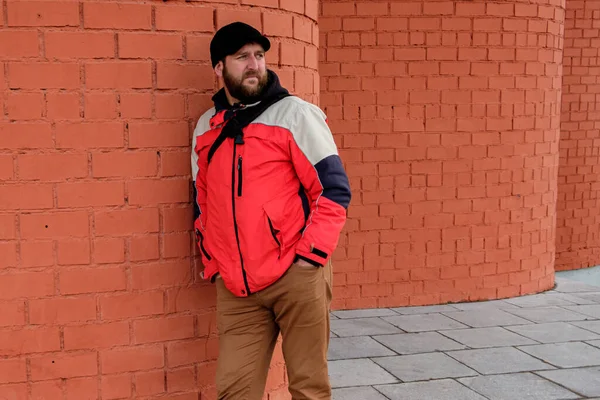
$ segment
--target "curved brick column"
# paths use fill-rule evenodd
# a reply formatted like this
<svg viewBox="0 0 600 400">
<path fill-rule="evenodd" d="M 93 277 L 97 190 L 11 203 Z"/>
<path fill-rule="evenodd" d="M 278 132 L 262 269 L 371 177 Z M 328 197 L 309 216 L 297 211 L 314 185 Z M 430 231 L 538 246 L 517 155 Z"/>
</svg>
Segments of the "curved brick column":
<svg viewBox="0 0 600 400">
<path fill-rule="evenodd" d="M 559 174 L 557 216 L 557 249 L 556 270 L 569 270 L 600 265 L 600 184 L 598 180 L 600 176 L 600 65 L 599 58 L 600 40 L 597 35 L 600 28 L 600 3 L 593 1 L 580 1 L 568 0 L 565 24 L 564 76 L 563 86 Z"/>
<path fill-rule="evenodd" d="M 324 0 L 319 25 L 321 33 L 321 102 L 328 114 L 350 174 L 354 193 L 344 240 L 336 254 L 335 305 L 342 308 L 431 304 L 458 301 L 500 298 L 541 291 L 553 286 L 561 77 L 564 10 L 558 0 L 542 5 L 520 0 L 508 1 L 395 1 L 385 2 Z"/>
<path fill-rule="evenodd" d="M 67 399 L 165 398 L 184 400 L 215 398 L 213 385 L 217 344 L 214 313 L 215 299 L 214 287 L 199 282 L 193 239 L 189 156 L 192 130 L 199 116 L 210 104 L 210 97 L 217 88 L 209 62 L 208 44 L 215 29 L 235 19 L 250 22 L 273 38 L 274 48 L 268 55 L 270 66 L 280 73 L 284 85 L 307 100 L 318 101 L 317 0 L 250 1 L 244 0 L 238 6 L 229 1 L 159 2 L 107 1 L 7 1 L 0 9 L 0 155 L 0 398 L 26 398 Z M 268 391 L 279 399 L 287 398 L 283 363 L 277 355 Z"/>
</svg>

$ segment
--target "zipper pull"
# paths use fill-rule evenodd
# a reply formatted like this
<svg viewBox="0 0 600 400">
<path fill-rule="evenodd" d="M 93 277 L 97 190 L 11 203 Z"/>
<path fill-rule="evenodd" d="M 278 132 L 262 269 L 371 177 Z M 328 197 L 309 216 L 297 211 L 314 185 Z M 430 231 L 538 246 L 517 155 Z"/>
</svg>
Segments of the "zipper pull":
<svg viewBox="0 0 600 400">
<path fill-rule="evenodd" d="M 237 134 L 239 135 L 236 135 L 234 143 L 237 145 L 240 144 L 244 144 L 244 141 L 241 134 Z"/>
</svg>

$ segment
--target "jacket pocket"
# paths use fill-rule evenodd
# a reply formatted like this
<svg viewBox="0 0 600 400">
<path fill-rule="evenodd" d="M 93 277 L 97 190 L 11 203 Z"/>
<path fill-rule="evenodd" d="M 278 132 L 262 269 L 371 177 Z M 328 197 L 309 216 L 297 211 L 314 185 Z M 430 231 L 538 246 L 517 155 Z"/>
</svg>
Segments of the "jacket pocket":
<svg viewBox="0 0 600 400">
<path fill-rule="evenodd" d="M 265 224 L 268 230 L 268 234 L 274 247 L 278 249 L 279 253 L 279 257 L 281 257 L 283 250 L 284 245 L 283 240 L 283 235 L 280 218 L 277 217 L 278 214 L 276 210 L 271 210 L 268 204 L 263 207 L 266 222 Z"/>
</svg>

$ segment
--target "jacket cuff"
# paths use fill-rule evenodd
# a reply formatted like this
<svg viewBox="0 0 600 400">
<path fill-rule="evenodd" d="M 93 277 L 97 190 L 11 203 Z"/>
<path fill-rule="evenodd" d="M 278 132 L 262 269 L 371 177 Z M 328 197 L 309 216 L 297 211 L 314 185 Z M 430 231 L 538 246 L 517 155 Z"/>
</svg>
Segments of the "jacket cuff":
<svg viewBox="0 0 600 400">
<path fill-rule="evenodd" d="M 296 260 L 301 259 L 315 266 L 321 267 L 321 266 L 325 265 L 330 255 L 323 251 L 318 249 L 313 246 L 310 252 L 298 251 L 297 249 L 296 256 Z"/>
</svg>

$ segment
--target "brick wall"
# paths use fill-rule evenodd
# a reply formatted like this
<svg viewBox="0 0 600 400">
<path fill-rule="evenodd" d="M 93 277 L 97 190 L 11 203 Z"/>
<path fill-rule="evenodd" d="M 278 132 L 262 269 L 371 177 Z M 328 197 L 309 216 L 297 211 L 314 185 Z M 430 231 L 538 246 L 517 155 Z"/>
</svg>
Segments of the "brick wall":
<svg viewBox="0 0 600 400">
<path fill-rule="evenodd" d="M 96 1 L 0 1 L 0 398 L 60 400 L 107 399 L 154 399 L 191 400 L 215 398 L 213 385 L 217 352 L 214 286 L 200 283 L 193 241 L 189 154 L 192 128 L 200 115 L 210 104 L 210 97 L 217 88 L 209 61 L 208 44 L 215 29 L 235 19 L 250 22 L 273 37 L 274 45 L 267 58 L 286 86 L 310 101 L 318 101 L 317 0 L 264 0 L 177 2 Z M 269 382 L 270 399 L 286 399 L 282 361 L 279 351 Z"/>
<path fill-rule="evenodd" d="M 598 180 L 600 173 L 599 159 L 600 151 L 600 40 L 600 1 L 567 1 L 565 28 L 564 70 L 559 171 L 557 215 L 557 249 L 556 270 L 584 268 L 600 264 L 600 184 Z"/>
<path fill-rule="evenodd" d="M 326 110 L 349 172 L 354 193 L 345 235 L 335 258 L 335 306 L 347 308 L 430 304 L 454 301 L 500 298 L 541 291 L 553 285 L 557 180 L 564 9 L 564 0 L 515 1 L 324 1 L 322 5 L 320 52 L 321 104 Z"/>
</svg>

